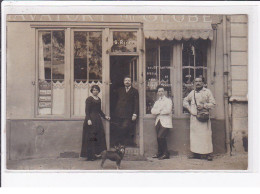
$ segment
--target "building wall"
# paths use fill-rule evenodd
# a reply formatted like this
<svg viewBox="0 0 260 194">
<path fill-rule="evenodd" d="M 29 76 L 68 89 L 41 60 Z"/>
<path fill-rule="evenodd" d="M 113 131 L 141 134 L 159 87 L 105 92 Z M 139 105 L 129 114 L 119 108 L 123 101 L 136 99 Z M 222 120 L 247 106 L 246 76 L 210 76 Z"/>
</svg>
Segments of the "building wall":
<svg viewBox="0 0 260 194">
<path fill-rule="evenodd" d="M 74 152 L 79 153 L 81 144 L 82 126 L 83 121 L 67 120 L 49 120 L 51 119 L 40 120 L 34 118 L 35 96 L 35 86 L 34 84 L 36 75 L 35 48 L 35 42 L 36 38 L 34 29 L 30 27 L 30 22 L 9 22 L 7 26 L 7 85 L 7 146 L 8 158 L 12 160 L 18 159 L 44 157 L 59 157 L 60 153 L 67 152 Z M 220 23 L 217 33 L 218 39 L 217 46 L 211 41 L 211 53 L 209 73 L 212 79 L 209 82 L 209 87 L 212 91 L 217 102 L 216 108 L 213 112 L 214 118 L 212 121 L 213 137 L 214 153 L 225 153 L 225 130 L 224 119 L 223 96 L 223 42 L 222 25 Z M 171 154 L 186 154 L 189 150 L 189 119 L 173 119 L 174 128 L 170 132 L 168 139 L 168 146 Z M 151 155 L 155 153 L 157 147 L 156 136 L 154 128 L 154 119 L 145 118 L 144 123 L 144 149 L 146 155 Z M 39 131 L 39 126 L 43 127 L 45 131 Z M 233 55 L 238 53 L 242 54 L 243 52 L 234 51 Z M 215 49 L 217 49 L 216 56 L 213 56 Z M 240 109 L 240 102 L 235 110 Z M 235 38 L 232 44 L 237 44 Z M 238 114 L 237 120 L 241 119 Z"/>
<path fill-rule="evenodd" d="M 78 120 L 78 121 L 72 120 L 68 121 L 56 120 L 57 121 L 49 120 L 7 120 L 7 160 L 14 160 L 34 158 L 58 158 L 64 153 L 73 153 L 76 155 L 80 155 L 82 136 L 83 121 Z M 174 126 L 171 130 L 167 139 L 168 143 L 168 148 L 171 155 L 178 155 L 187 154 L 189 151 L 189 119 L 174 119 L 173 122 Z M 149 119 L 144 121 L 144 141 L 145 143 L 144 148 L 146 156 L 150 156 L 157 152 L 156 134 L 153 119 Z M 214 119 L 212 121 L 214 153 L 225 153 L 225 132 L 224 121 Z"/>
<path fill-rule="evenodd" d="M 248 132 L 248 104 L 247 100 L 248 86 L 248 20 L 247 15 L 234 15 L 230 17 L 231 35 L 230 34 L 231 43 L 231 51 L 230 49 L 231 57 L 231 92 L 230 103 L 232 106 L 231 112 L 232 114 L 232 126 L 231 137 L 232 153 L 242 153 L 247 151 Z"/>
<path fill-rule="evenodd" d="M 7 118 L 18 119 L 26 119 L 33 118 L 34 114 L 34 109 L 35 95 L 33 82 L 35 82 L 35 34 L 34 29 L 31 28 L 29 23 L 12 23 L 8 22 L 7 25 L 7 87 L 6 100 L 7 114 Z"/>
</svg>

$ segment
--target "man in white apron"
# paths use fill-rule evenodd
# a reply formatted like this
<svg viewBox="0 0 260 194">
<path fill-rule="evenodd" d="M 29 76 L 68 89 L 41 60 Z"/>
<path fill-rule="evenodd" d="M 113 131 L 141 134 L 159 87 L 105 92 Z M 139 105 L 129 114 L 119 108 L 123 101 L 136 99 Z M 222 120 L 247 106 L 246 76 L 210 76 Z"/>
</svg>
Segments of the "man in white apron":
<svg viewBox="0 0 260 194">
<path fill-rule="evenodd" d="M 167 138 L 169 131 L 170 128 L 172 128 L 172 103 L 171 99 L 167 98 L 164 93 L 164 87 L 162 86 L 158 86 L 157 89 L 159 99 L 156 101 L 151 111 L 152 115 L 156 115 L 156 119 L 155 123 L 156 129 L 158 148 L 158 152 L 152 157 L 154 158 L 158 158 L 161 160 L 165 159 L 169 159 L 169 153 L 168 151 L 166 138 Z"/>
<path fill-rule="evenodd" d="M 190 118 L 190 149 L 193 154 L 188 158 L 197 158 L 201 159 L 204 155 L 208 161 L 212 161 L 212 157 L 211 154 L 213 151 L 212 136 L 211 123 L 210 118 L 208 121 L 204 122 L 199 121 L 196 116 L 197 114 L 197 109 L 201 110 L 201 109 L 205 108 L 209 111 L 212 107 L 213 108 L 215 104 L 215 100 L 210 90 L 206 88 L 203 87 L 204 83 L 204 79 L 201 77 L 198 78 L 196 78 L 194 83 L 195 85 L 195 90 L 193 90 L 189 93 L 187 97 L 185 97 L 183 102 L 183 106 L 188 109 L 191 115 Z"/>
</svg>

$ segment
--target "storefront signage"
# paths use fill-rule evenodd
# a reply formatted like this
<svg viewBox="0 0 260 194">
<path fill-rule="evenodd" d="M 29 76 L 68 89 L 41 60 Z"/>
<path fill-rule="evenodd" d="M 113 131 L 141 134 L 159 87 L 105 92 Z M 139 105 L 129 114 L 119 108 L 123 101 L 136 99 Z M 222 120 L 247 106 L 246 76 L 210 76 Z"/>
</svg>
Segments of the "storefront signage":
<svg viewBox="0 0 260 194">
<path fill-rule="evenodd" d="M 24 15 L 8 15 L 7 17 L 7 21 L 67 21 L 72 22 L 76 21 L 89 22 L 133 22 L 154 23 L 208 23 L 215 23 L 217 19 L 218 20 L 219 20 L 219 16 L 213 15 L 35 15 L 28 14 Z"/>
</svg>

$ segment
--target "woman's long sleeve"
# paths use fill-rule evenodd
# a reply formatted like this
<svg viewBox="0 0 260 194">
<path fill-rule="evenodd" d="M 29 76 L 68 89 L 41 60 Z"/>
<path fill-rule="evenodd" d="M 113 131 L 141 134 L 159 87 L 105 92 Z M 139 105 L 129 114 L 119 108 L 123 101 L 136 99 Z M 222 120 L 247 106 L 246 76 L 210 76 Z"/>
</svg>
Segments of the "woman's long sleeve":
<svg viewBox="0 0 260 194">
<path fill-rule="evenodd" d="M 101 108 L 101 104 L 100 107 L 99 113 L 102 118 L 105 118 L 106 115 L 104 113 Z"/>
<path fill-rule="evenodd" d="M 89 98 L 87 98 L 85 102 L 85 109 L 86 119 L 89 120 L 90 120 L 90 103 L 91 103 Z"/>
</svg>

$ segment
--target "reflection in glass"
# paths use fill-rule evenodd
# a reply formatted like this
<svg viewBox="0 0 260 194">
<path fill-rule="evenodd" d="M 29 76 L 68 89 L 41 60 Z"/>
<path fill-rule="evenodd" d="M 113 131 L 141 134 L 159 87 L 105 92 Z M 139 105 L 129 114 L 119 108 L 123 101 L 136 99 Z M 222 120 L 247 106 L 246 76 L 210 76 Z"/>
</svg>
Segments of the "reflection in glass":
<svg viewBox="0 0 260 194">
<path fill-rule="evenodd" d="M 171 88 L 170 78 L 171 74 L 170 70 L 171 58 L 171 46 L 160 46 L 157 41 L 146 41 L 146 114 L 151 114 L 151 110 L 157 98 L 157 86 L 160 84 L 164 86 L 165 90 L 166 96 L 172 99 L 173 101 L 173 96 Z"/>
<path fill-rule="evenodd" d="M 205 87 L 207 84 L 207 41 L 203 40 L 191 40 L 187 41 L 183 41 L 182 57 L 182 71 L 183 85 L 183 89 L 182 94 L 183 98 L 187 96 L 193 89 L 194 88 L 193 83 L 195 77 L 204 77 L 205 81 Z M 184 108 L 183 109 L 184 114 L 185 113 L 189 113 L 187 112 L 189 111 Z"/>
<path fill-rule="evenodd" d="M 88 80 L 102 80 L 102 33 L 100 32 L 74 32 L 74 80 L 78 82 L 82 81 L 85 82 Z"/>
<path fill-rule="evenodd" d="M 137 52 L 137 32 L 132 32 L 114 31 L 113 34 L 113 45 L 111 49 L 112 52 Z"/>
<path fill-rule="evenodd" d="M 55 115 L 53 114 L 59 115 L 64 114 L 64 99 L 65 95 L 64 84 L 64 69 L 65 63 L 64 59 L 65 55 L 65 35 L 64 31 L 39 31 L 39 46 L 38 50 L 39 50 L 38 56 L 39 60 L 39 64 L 38 79 L 39 77 L 38 86 L 38 114 L 41 115 Z"/>
<path fill-rule="evenodd" d="M 52 79 L 55 80 L 63 80 L 64 78 L 64 60 L 65 42 L 64 31 L 53 31 L 52 46 L 53 44 L 52 53 L 53 53 L 52 56 L 53 61 L 52 64 Z"/>
</svg>

